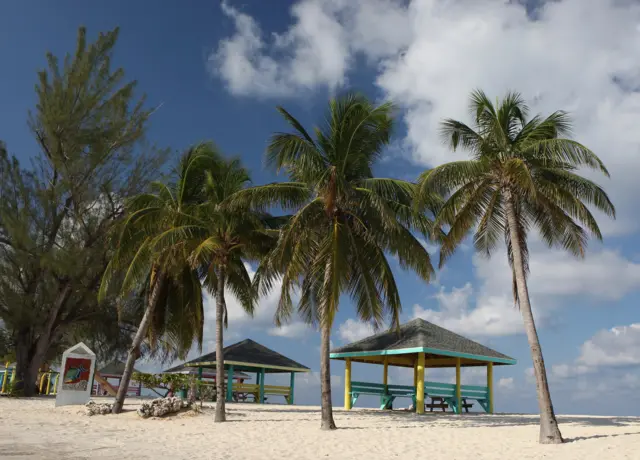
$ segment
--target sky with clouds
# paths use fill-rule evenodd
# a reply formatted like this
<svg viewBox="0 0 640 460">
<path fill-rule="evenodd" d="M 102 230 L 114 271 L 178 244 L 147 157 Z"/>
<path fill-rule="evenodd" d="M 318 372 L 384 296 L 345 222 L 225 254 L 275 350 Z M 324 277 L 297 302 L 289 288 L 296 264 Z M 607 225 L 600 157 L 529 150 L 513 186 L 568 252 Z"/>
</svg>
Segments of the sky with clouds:
<svg viewBox="0 0 640 460">
<path fill-rule="evenodd" d="M 619 213 L 615 222 L 600 216 L 605 243 L 591 242 L 585 260 L 576 260 L 559 250 L 547 248 L 532 235 L 530 292 L 549 373 L 553 401 L 558 412 L 640 415 L 640 312 L 637 301 L 640 284 L 640 228 L 635 197 L 640 191 L 636 174 L 640 167 L 640 61 L 640 3 L 636 0 L 485 1 L 465 0 L 304 0 L 289 1 L 237 0 L 201 2 L 189 6 L 174 0 L 155 4 L 117 0 L 100 5 L 29 0 L 0 5 L 0 16 L 13 18 L 0 32 L 0 58 L 5 65 L 0 73 L 0 138 L 25 162 L 37 150 L 26 126 L 27 111 L 36 103 L 33 87 L 47 48 L 59 54 L 73 49 L 76 28 L 84 23 L 91 34 L 118 25 L 122 28 L 115 62 L 124 66 L 129 77 L 136 78 L 151 104 L 163 106 L 153 116 L 149 140 L 177 151 L 201 140 L 212 139 L 227 153 L 241 156 L 257 184 L 285 178 L 263 168 L 262 156 L 269 134 L 287 128 L 273 108 L 280 103 L 308 126 L 320 120 L 329 96 L 356 89 L 377 100 L 391 99 L 399 106 L 396 134 L 376 174 L 413 180 L 423 169 L 465 156 L 447 151 L 438 140 L 438 122 L 447 116 L 468 121 L 467 99 L 471 90 L 482 87 L 493 99 L 512 89 L 522 93 L 534 113 L 546 114 L 559 109 L 570 111 L 575 123 L 574 137 L 594 150 L 606 163 L 612 178 L 592 176 L 607 189 Z M 420 317 L 470 337 L 517 359 L 519 364 L 496 369 L 496 406 L 499 411 L 532 412 L 537 409 L 530 357 L 519 311 L 512 306 L 510 274 L 504 249 L 487 261 L 466 245 L 440 271 L 435 282 L 428 286 L 394 265 L 403 300 L 403 320 Z M 231 324 L 224 341 L 229 344 L 248 336 L 318 371 L 319 335 L 296 319 L 281 329 L 274 328 L 272 317 L 278 298 L 275 292 L 263 299 L 254 319 L 246 317 L 232 297 L 228 300 Z M 371 327 L 356 320 L 350 300 L 344 297 L 332 334 L 335 346 L 372 334 Z M 302 404 L 319 402 L 318 378 L 315 373 L 300 380 L 298 399 Z M 207 297 L 206 352 L 214 348 L 213 300 Z M 381 370 L 356 364 L 353 376 L 361 380 L 381 380 Z M 335 404 L 342 404 L 342 362 L 333 364 Z M 463 372 L 463 382 L 480 383 L 485 377 L 482 368 Z M 392 381 L 410 382 L 410 372 L 393 370 Z M 453 374 L 448 371 L 434 371 L 429 378 L 451 381 Z"/>
</svg>

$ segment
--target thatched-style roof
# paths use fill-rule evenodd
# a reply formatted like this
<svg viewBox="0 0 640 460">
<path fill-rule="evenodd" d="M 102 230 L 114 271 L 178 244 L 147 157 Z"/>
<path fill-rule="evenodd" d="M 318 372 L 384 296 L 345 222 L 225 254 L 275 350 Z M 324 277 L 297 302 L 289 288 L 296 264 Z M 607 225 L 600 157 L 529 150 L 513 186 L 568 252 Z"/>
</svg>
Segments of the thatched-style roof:
<svg viewBox="0 0 640 460">
<path fill-rule="evenodd" d="M 395 329 L 376 334 L 356 342 L 331 350 L 331 357 L 335 359 L 344 359 L 348 357 L 365 357 L 410 354 L 422 352 L 434 357 L 458 357 L 470 360 L 489 361 L 499 364 L 516 364 L 514 359 L 455 333 L 419 318 L 400 326 L 399 332 Z"/>
<path fill-rule="evenodd" d="M 255 372 L 263 367 L 266 372 L 272 373 L 285 372 L 309 372 L 309 368 L 293 360 L 250 339 L 245 340 L 231 345 L 224 348 L 224 363 L 226 368 L 233 364 L 234 370 L 241 371 Z M 184 366 L 189 367 L 193 367 L 214 368 L 216 361 L 216 353 L 213 352 L 199 357 L 185 363 Z"/>
<path fill-rule="evenodd" d="M 103 376 L 109 375 L 116 376 L 121 376 L 124 374 L 125 364 L 124 362 L 118 360 L 114 360 L 97 371 Z M 135 367 L 132 372 L 139 372 Z"/>
</svg>

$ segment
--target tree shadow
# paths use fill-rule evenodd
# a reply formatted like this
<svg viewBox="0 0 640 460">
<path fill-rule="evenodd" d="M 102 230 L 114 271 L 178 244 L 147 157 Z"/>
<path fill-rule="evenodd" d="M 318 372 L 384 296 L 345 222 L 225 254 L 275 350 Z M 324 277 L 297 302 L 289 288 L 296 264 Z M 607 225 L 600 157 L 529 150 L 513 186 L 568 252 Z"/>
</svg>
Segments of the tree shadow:
<svg viewBox="0 0 640 460">
<path fill-rule="evenodd" d="M 518 426 L 539 425 L 539 416 L 523 414 L 499 414 L 495 415 L 477 414 L 465 414 L 459 419 L 466 421 L 465 426 L 476 427 L 509 426 Z M 640 417 L 602 417 L 580 416 L 558 416 L 557 418 L 560 425 L 572 424 L 595 427 L 623 427 L 633 425 L 640 425 Z"/>
<path fill-rule="evenodd" d="M 640 432 L 628 432 L 626 433 L 611 434 L 605 435 L 601 435 L 583 436 L 565 439 L 565 443 L 570 443 L 589 440 L 595 439 L 606 438 L 612 438 L 624 436 L 640 435 Z"/>
</svg>

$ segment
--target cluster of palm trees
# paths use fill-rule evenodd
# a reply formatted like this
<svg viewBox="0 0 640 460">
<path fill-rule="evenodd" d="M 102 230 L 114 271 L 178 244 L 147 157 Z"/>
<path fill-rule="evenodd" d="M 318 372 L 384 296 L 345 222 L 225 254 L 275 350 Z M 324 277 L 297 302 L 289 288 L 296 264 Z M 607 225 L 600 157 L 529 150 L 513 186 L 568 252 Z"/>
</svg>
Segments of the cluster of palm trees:
<svg viewBox="0 0 640 460">
<path fill-rule="evenodd" d="M 509 93 L 495 106 L 481 90 L 472 92 L 470 106 L 474 127 L 449 119 L 440 124 L 443 139 L 451 148 L 468 150 L 472 159 L 445 164 L 423 172 L 415 182 L 374 177 L 373 169 L 391 139 L 393 124 L 393 105 L 375 105 L 362 95 L 353 94 L 331 100 L 325 123 L 311 134 L 286 109 L 278 108 L 292 132 L 273 134 L 266 152 L 266 165 L 286 173 L 290 181 L 251 187 L 249 176 L 238 160 L 223 158 L 212 144 L 197 145 L 184 154 L 172 181 L 155 183 L 152 191 L 127 202 L 127 215 L 114 236 L 114 255 L 102 285 L 101 294 L 115 285 L 123 298 L 143 292 L 147 300 L 144 315 L 133 341 L 113 412 L 121 411 L 129 379 L 142 342 L 168 341 L 185 353 L 196 340 L 201 346 L 203 316 L 202 289 L 207 289 L 216 299 L 216 349 L 217 375 L 223 375 L 223 329 L 226 324 L 225 289 L 231 291 L 250 315 L 261 298 L 279 282 L 281 291 L 275 321 L 279 326 L 296 312 L 321 331 L 322 429 L 335 429 L 331 403 L 329 348 L 331 330 L 342 293 L 351 296 L 359 319 L 380 327 L 388 319 L 392 327 L 399 325 L 401 308 L 400 296 L 388 256 L 396 257 L 402 268 L 414 271 L 427 283 L 435 273 L 431 258 L 421 242 L 422 237 L 440 245 L 440 267 L 471 232 L 477 251 L 489 256 L 503 238 L 513 272 L 513 300 L 521 310 L 533 359 L 541 417 L 540 442 L 562 442 L 552 406 L 542 354 L 527 293 L 528 234 L 536 229 L 549 246 L 559 246 L 578 256 L 584 255 L 588 232 L 600 240 L 601 234 L 588 204 L 613 217 L 616 213 L 606 193 L 595 183 L 577 174 L 583 166 L 609 174 L 597 156 L 584 146 L 568 138 L 571 119 L 563 112 L 529 118 L 526 104 L 519 94 Z M 217 398 L 215 421 L 225 421 L 224 398 Z M 258 269 L 252 279 L 246 267 L 247 262 L 257 262 Z M 268 211 L 278 208 L 288 215 L 273 216 Z M 219 378 L 217 393 L 223 394 L 224 379 Z"/>
</svg>

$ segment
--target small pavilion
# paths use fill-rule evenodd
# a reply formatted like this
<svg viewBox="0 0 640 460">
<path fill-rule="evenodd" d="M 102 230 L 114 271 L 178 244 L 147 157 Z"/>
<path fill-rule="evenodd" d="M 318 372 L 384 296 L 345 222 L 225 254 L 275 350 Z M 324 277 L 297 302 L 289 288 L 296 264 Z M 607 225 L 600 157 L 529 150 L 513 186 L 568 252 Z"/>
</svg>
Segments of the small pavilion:
<svg viewBox="0 0 640 460">
<path fill-rule="evenodd" d="M 474 400 L 488 413 L 494 413 L 493 388 L 493 365 L 515 365 L 517 360 L 422 319 L 416 319 L 400 326 L 399 331 L 395 328 L 333 350 L 330 355 L 331 359 L 345 360 L 345 409 L 350 410 L 361 394 L 378 395 L 381 399 L 381 409 L 391 409 L 394 398 L 401 397 L 412 398 L 416 413 L 423 413 L 425 409 L 425 397 L 431 397 L 431 403 L 426 404 L 428 408 L 446 409 L 450 407 L 454 412 L 459 413 L 473 405 L 467 401 Z M 383 384 L 351 381 L 351 366 L 353 362 L 373 364 L 383 366 Z M 461 367 L 487 367 L 487 386 L 463 385 L 461 381 Z M 413 385 L 388 385 L 388 366 L 394 366 L 414 369 L 414 378 Z M 456 384 L 451 384 L 425 381 L 425 373 L 431 368 L 456 368 Z"/>
<path fill-rule="evenodd" d="M 125 368 L 125 363 L 119 360 L 113 360 L 97 371 L 96 376 L 94 375 L 95 385 L 92 389 L 95 395 L 102 395 L 104 392 L 110 394 L 117 390 L 121 383 Z M 130 385 L 127 390 L 128 395 L 140 396 L 142 389 L 142 383 L 138 382 L 137 385 Z M 110 385 L 108 381 L 110 379 L 117 379 L 119 383 L 115 387 Z M 137 373 L 140 372 L 134 368 L 132 372 Z"/>
<path fill-rule="evenodd" d="M 310 372 L 309 368 L 293 360 L 250 339 L 247 339 L 224 348 L 224 368 L 227 379 L 225 401 L 233 401 L 233 394 L 246 394 L 253 395 L 255 402 L 265 403 L 265 395 L 279 395 L 285 397 L 288 404 L 294 404 L 294 393 L 295 373 Z M 216 369 L 217 365 L 215 351 L 186 362 L 183 366 L 187 368 L 197 368 L 199 379 L 203 378 L 205 369 Z M 265 385 L 266 374 L 281 374 L 290 372 L 290 386 Z M 233 377 L 236 372 L 251 373 L 256 373 L 256 384 L 233 382 Z"/>
</svg>

